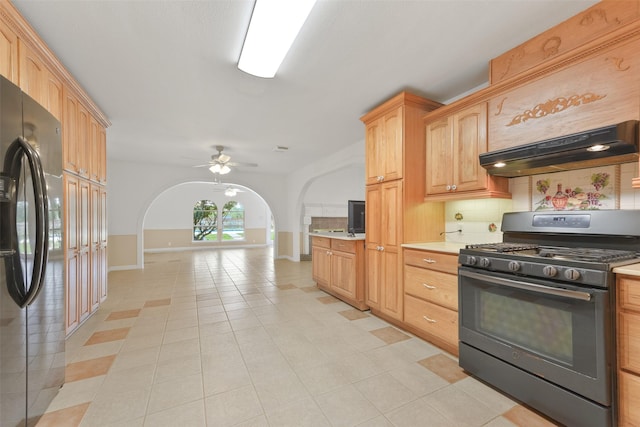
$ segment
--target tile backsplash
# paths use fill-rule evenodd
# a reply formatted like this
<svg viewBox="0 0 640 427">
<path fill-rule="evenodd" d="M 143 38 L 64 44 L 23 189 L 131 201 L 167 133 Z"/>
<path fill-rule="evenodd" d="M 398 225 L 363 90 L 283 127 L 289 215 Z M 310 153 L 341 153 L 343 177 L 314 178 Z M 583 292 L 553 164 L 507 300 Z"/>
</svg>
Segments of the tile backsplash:
<svg viewBox="0 0 640 427">
<path fill-rule="evenodd" d="M 573 171 L 560 172 L 549 174 L 515 178 L 510 179 L 511 200 L 497 199 L 476 199 L 446 202 L 445 207 L 445 221 L 446 241 L 464 243 L 484 243 L 502 241 L 501 222 L 503 213 L 515 211 L 532 211 L 538 208 L 538 202 L 541 196 L 535 183 L 542 179 L 554 184 L 575 182 L 585 176 L 590 178 L 592 174 L 601 173 L 603 170 L 610 175 L 612 194 L 606 194 L 614 203 L 602 204 L 601 208 L 640 209 L 640 190 L 632 188 L 631 184 L 633 178 L 639 176 L 637 162 L 615 166 L 586 169 L 579 172 Z M 585 188 L 592 183 L 577 181 Z M 554 187 L 548 191 L 555 193 L 558 189 Z"/>
</svg>

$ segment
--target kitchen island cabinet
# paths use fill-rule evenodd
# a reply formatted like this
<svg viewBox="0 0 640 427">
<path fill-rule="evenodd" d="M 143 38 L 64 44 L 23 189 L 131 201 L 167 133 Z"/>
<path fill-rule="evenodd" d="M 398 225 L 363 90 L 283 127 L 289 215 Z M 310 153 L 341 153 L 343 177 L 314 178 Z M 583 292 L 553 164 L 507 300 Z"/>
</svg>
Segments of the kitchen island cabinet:
<svg viewBox="0 0 640 427">
<path fill-rule="evenodd" d="M 350 237 L 342 233 L 335 233 L 335 236 L 312 235 L 312 276 L 320 289 L 361 310 L 368 309 L 365 299 L 365 282 L 364 237 Z"/>
</svg>

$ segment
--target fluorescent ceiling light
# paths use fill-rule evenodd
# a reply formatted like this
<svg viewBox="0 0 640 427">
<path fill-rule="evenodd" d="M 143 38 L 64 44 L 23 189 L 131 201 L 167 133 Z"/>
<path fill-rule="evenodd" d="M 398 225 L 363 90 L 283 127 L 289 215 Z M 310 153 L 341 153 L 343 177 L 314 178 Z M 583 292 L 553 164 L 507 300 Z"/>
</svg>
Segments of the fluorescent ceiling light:
<svg viewBox="0 0 640 427">
<path fill-rule="evenodd" d="M 245 72 L 259 77 L 270 78 L 274 76 L 314 5 L 317 0 L 256 0 L 251 19 L 238 64 L 238 68 Z"/>
</svg>

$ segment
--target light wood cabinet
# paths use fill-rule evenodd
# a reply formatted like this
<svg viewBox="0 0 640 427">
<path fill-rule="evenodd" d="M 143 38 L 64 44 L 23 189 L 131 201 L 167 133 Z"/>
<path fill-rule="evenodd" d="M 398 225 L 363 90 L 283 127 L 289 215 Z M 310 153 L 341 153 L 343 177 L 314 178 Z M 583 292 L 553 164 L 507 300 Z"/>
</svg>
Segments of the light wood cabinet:
<svg viewBox="0 0 640 427">
<path fill-rule="evenodd" d="M 347 240 L 343 239 L 312 236 L 312 271 L 313 279 L 317 282 L 318 287 L 359 309 L 363 310 L 368 308 L 365 303 L 364 252 L 364 240 Z"/>
<path fill-rule="evenodd" d="M 404 280 L 404 297 L 405 311 L 404 320 L 415 334 L 456 355 L 458 354 L 458 304 L 457 255 L 446 253 L 409 249 L 405 249 Z"/>
<path fill-rule="evenodd" d="M 400 326 L 403 320 L 403 308 L 402 243 L 443 240 L 439 233 L 444 229 L 444 206 L 440 203 L 424 203 L 425 171 L 425 130 L 422 118 L 426 112 L 438 109 L 442 105 L 406 92 L 402 92 L 371 111 L 361 118 L 365 125 L 366 194 L 366 300 L 373 313 Z"/>
<path fill-rule="evenodd" d="M 402 204 L 403 184 L 402 180 L 398 180 L 366 187 L 366 262 L 367 303 L 371 308 L 379 310 L 383 314 L 399 321 L 403 319 L 402 279 L 400 274 L 401 268 L 402 218 Z"/>
<path fill-rule="evenodd" d="M 617 344 L 618 366 L 618 426 L 640 426 L 640 286 L 640 277 L 617 275 Z"/>
<path fill-rule="evenodd" d="M 15 84 L 19 85 L 19 80 L 18 71 L 19 67 L 18 50 L 18 38 L 8 25 L 1 21 L 0 22 L 0 74 Z"/>
<path fill-rule="evenodd" d="M 78 297 L 79 293 L 78 288 L 78 230 L 79 222 L 78 218 L 79 180 L 73 175 L 64 174 L 64 224 L 65 228 L 64 239 L 64 246 L 66 263 L 65 278 L 66 315 L 65 320 L 65 327 L 67 335 L 79 325 L 79 312 L 78 308 L 79 302 Z"/>
<path fill-rule="evenodd" d="M 489 176 L 484 168 L 480 166 L 478 155 L 487 151 L 487 103 L 481 103 L 440 119 L 430 122 L 426 118 L 426 173 L 425 200 L 443 200 L 476 197 L 492 197 L 511 198 L 508 189 L 508 179 Z"/>
<path fill-rule="evenodd" d="M 371 184 L 403 178 L 403 124 L 402 117 L 403 107 L 399 107 L 370 122 L 366 126 L 366 149 L 367 155 L 365 164 L 366 180 L 366 184 Z"/>
</svg>

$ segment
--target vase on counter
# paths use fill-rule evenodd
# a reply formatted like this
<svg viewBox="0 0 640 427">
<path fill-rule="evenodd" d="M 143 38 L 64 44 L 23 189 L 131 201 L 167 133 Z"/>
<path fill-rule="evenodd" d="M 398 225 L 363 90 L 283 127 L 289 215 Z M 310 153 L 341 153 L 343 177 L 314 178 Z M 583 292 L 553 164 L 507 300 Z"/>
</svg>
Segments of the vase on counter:
<svg viewBox="0 0 640 427">
<path fill-rule="evenodd" d="M 555 209 L 559 210 L 565 208 L 567 204 L 569 196 L 563 192 L 562 189 L 562 184 L 558 184 L 557 186 L 557 190 L 556 194 L 552 197 L 551 201 Z"/>
</svg>

